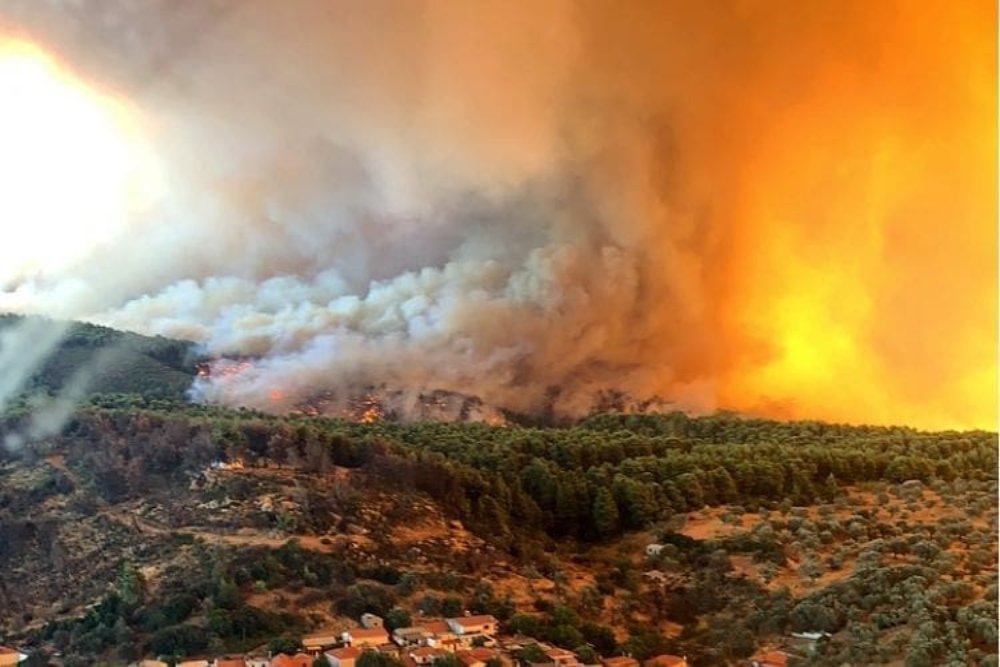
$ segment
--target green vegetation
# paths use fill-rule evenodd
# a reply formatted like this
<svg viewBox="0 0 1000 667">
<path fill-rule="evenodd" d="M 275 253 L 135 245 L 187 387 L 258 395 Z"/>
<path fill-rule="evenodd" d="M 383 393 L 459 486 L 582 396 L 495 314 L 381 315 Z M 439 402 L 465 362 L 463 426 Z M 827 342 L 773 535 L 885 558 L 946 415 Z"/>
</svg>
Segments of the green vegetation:
<svg viewBox="0 0 1000 667">
<path fill-rule="evenodd" d="M 688 654 L 694 664 L 725 664 L 744 659 L 765 642 L 779 642 L 798 630 L 832 634 L 808 649 L 808 665 L 871 664 L 899 659 L 910 665 L 990 663 L 996 656 L 996 434 L 981 432 L 926 433 L 914 429 L 744 420 L 732 416 L 598 415 L 567 428 L 494 427 L 478 424 L 368 424 L 187 405 L 160 396 L 95 395 L 74 414 L 52 446 L 64 453 L 77 483 L 53 471 L 30 478 L 24 494 L 7 494 L 5 508 L 90 489 L 105 503 L 137 502 L 152 490 L 185 487 L 213 461 L 236 461 L 324 481 L 320 493 L 307 485 L 296 492 L 301 510 L 272 509 L 260 513 L 267 528 L 291 535 L 327 535 L 344 529 L 373 493 L 430 503 L 486 541 L 532 580 L 544 576 L 553 587 L 526 609 L 482 580 L 490 561 L 474 553 L 461 556 L 472 577 L 428 567 L 419 572 L 375 534 L 371 553 L 313 551 L 291 539 L 282 547 L 209 547 L 193 539 L 196 570 L 162 578 L 153 600 L 136 568 L 124 566 L 111 592 L 83 616 L 50 624 L 40 637 L 75 655 L 187 654 L 207 650 L 233 650 L 278 638 L 296 640 L 310 625 L 294 608 L 261 608 L 246 601 L 256 593 L 293 591 L 343 617 L 377 612 L 393 628 L 411 623 L 416 612 L 447 616 L 469 611 L 497 615 L 509 628 L 585 655 L 627 653 L 642 658 L 665 652 Z M 238 476 L 203 497 L 211 502 L 258 498 L 251 476 Z M 623 547 L 638 530 L 653 530 L 663 552 L 648 560 L 641 546 Z M 572 584 L 566 570 L 577 558 L 593 578 L 584 586 Z M 708 538 L 684 533 L 686 521 L 716 521 Z M 0 429 L 17 428 L 24 413 L 8 412 Z M 332 481 L 334 468 L 358 473 L 353 482 Z M 667 586 L 646 577 L 650 569 L 671 580 Z M 379 531 L 408 516 L 389 513 Z M 34 443 L 26 444 L 24 456 L 45 453 Z M 660 630 L 668 623 L 680 629 L 672 635 Z"/>
<path fill-rule="evenodd" d="M 86 394 L 104 393 L 135 394 L 152 399 L 182 400 L 194 379 L 197 359 L 193 352 L 191 343 L 159 337 L 149 337 L 86 323 L 69 323 L 61 341 L 26 383 L 21 400 L 15 404 L 15 410 L 24 409 L 31 396 L 39 394 L 58 394 L 76 377 L 86 377 Z M 0 314 L 0 332 L 26 321 L 23 316 Z M 64 326 L 53 321 L 53 326 Z"/>
</svg>

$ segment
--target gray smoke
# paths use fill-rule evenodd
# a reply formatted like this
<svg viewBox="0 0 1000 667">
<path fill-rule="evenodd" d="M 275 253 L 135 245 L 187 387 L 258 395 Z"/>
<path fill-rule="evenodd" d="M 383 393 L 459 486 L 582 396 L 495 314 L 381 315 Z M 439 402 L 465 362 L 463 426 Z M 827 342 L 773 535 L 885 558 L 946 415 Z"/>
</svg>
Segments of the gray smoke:
<svg viewBox="0 0 1000 667">
<path fill-rule="evenodd" d="M 587 99 L 575 80 L 581 72 L 579 19 L 572 4 L 553 1 L 519 14 L 503 3 L 151 2 L 12 2 L 3 9 L 42 35 L 90 73 L 123 89 L 148 117 L 167 170 L 169 197 L 128 235 L 53 284 L 26 281 L 6 295 L 7 302 L 58 315 L 80 315 L 115 327 L 196 340 L 208 355 L 247 355 L 259 360 L 249 367 L 200 379 L 195 393 L 206 400 L 282 409 L 323 390 L 373 386 L 472 393 L 504 407 L 532 410 L 558 385 L 562 410 L 586 410 L 594 392 L 611 386 L 644 392 L 670 385 L 687 405 L 711 401 L 700 379 L 677 387 L 668 366 L 637 364 L 644 355 L 670 348 L 669 336 L 658 338 L 651 314 L 668 297 L 675 322 L 697 327 L 698 299 L 684 303 L 643 281 L 650 269 L 677 276 L 676 286 L 698 278 L 691 251 L 660 244 L 652 257 L 649 231 L 636 219 L 627 195 L 609 197 L 608 188 L 633 188 L 606 178 L 607 165 L 634 159 L 600 132 L 644 132 L 646 120 L 608 108 L 606 98 Z"/>
</svg>

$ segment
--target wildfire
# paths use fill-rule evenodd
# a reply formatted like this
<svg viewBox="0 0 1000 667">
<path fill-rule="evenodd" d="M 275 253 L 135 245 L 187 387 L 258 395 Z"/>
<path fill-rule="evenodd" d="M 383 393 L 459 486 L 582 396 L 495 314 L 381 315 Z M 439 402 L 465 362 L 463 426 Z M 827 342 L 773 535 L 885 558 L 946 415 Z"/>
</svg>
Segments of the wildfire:
<svg viewBox="0 0 1000 667">
<path fill-rule="evenodd" d="M 358 421 L 369 424 L 379 421 L 383 418 L 383 410 L 382 403 L 378 396 L 374 394 L 367 394 L 361 399 L 360 408 L 360 412 L 358 415 Z"/>
<path fill-rule="evenodd" d="M 905 423 L 928 428 L 997 428 L 997 124 L 996 19 L 994 3 L 912 3 L 879 26 L 878 63 L 816 62 L 809 68 L 810 85 L 800 85 L 794 105 L 764 107 L 760 120 L 750 110 L 743 122 L 763 128 L 753 142 L 729 210 L 735 222 L 727 271 L 720 289 L 720 324 L 731 352 L 718 385 L 721 406 L 772 416 L 878 423 Z M 747 88 L 773 95 L 767 81 L 750 81 Z"/>
</svg>

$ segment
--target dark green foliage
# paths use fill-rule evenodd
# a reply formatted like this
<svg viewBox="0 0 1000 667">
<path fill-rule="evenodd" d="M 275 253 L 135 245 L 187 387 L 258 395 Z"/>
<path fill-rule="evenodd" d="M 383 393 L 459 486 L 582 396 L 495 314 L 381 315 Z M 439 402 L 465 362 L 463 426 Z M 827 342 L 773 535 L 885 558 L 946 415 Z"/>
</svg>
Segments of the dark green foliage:
<svg viewBox="0 0 1000 667">
<path fill-rule="evenodd" d="M 209 635 L 205 629 L 197 626 L 182 624 L 168 627 L 158 630 L 153 636 L 149 645 L 150 651 L 155 654 L 174 656 L 187 656 L 203 651 L 207 648 L 209 641 Z"/>
<path fill-rule="evenodd" d="M 288 655 L 293 655 L 300 651 L 302 646 L 301 641 L 288 638 L 277 638 L 269 642 L 268 649 L 272 654 L 277 654 L 282 653 Z"/>
<path fill-rule="evenodd" d="M 356 662 L 357 667 L 400 667 L 402 663 L 397 659 L 390 655 L 371 650 L 366 650 L 358 658 Z"/>
<path fill-rule="evenodd" d="M 409 613 L 404 610 L 398 608 L 394 608 L 385 615 L 384 622 L 386 628 L 390 632 L 398 628 L 407 627 L 411 626 L 411 617 Z"/>
<path fill-rule="evenodd" d="M 395 601 L 395 595 L 388 589 L 380 585 L 362 582 L 348 587 L 345 595 L 336 601 L 334 608 L 336 612 L 342 615 L 356 618 L 365 613 L 373 613 L 384 617 L 392 608 Z"/>
</svg>

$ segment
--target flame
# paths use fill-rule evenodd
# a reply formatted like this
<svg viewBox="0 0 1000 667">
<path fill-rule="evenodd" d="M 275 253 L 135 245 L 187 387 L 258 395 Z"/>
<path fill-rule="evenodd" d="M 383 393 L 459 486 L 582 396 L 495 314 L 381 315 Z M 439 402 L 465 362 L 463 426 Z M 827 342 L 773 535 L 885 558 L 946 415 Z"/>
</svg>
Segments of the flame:
<svg viewBox="0 0 1000 667">
<path fill-rule="evenodd" d="M 360 406 L 361 410 L 358 416 L 358 420 L 362 423 L 369 424 L 376 422 L 382 419 L 383 415 L 382 403 L 379 397 L 374 394 L 367 394 L 361 401 Z"/>
<path fill-rule="evenodd" d="M 0 285 L 10 280 L 48 274 L 67 268 L 104 242 L 125 230 L 130 214 L 146 205 L 156 192 L 153 162 L 141 136 L 138 117 L 123 100 L 89 85 L 51 54 L 27 40 L 0 34 L 0 161 L 0 179 L 4 193 L 0 201 L 0 222 L 5 240 L 0 247 Z"/>
<path fill-rule="evenodd" d="M 878 59 L 853 68 L 841 62 L 814 64 L 812 84 L 794 105 L 768 107 L 730 213 L 737 222 L 720 302 L 720 323 L 732 351 L 719 381 L 721 405 L 772 416 L 874 423 L 905 423 L 928 428 L 997 428 L 997 136 L 996 19 L 994 3 L 907 3 L 880 27 Z"/>
</svg>

